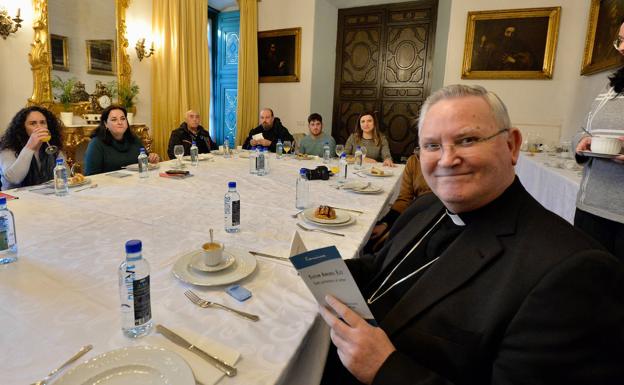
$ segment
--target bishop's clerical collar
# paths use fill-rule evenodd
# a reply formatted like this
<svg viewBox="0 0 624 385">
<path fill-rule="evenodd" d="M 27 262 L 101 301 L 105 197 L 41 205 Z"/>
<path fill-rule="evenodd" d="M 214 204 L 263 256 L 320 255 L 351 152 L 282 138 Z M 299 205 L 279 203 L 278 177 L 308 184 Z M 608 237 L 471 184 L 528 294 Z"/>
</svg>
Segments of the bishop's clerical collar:
<svg viewBox="0 0 624 385">
<path fill-rule="evenodd" d="M 446 213 L 451 219 L 454 224 L 458 226 L 466 226 L 466 223 L 461 219 L 459 215 L 451 213 L 447 208 Z"/>
</svg>

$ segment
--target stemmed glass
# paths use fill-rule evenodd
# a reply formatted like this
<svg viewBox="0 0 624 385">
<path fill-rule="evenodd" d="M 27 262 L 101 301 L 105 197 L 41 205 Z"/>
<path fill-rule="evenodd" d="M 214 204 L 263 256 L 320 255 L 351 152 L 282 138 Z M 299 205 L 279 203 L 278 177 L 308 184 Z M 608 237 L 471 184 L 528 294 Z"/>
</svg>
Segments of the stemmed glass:
<svg viewBox="0 0 624 385">
<path fill-rule="evenodd" d="M 337 144 L 335 148 L 336 155 L 340 158 L 345 149 L 343 144 Z"/>
<path fill-rule="evenodd" d="M 283 149 L 286 154 L 288 154 L 290 151 L 292 147 L 292 145 L 291 141 L 284 141 L 283 144 Z"/>
<path fill-rule="evenodd" d="M 177 159 L 179 168 L 182 168 L 182 158 L 184 154 L 184 149 L 183 145 L 175 145 L 174 148 L 174 154 Z"/>
<path fill-rule="evenodd" d="M 51 133 L 48 131 L 46 136 L 42 138 L 41 139 L 42 142 L 46 143 L 47 148 L 45 150 L 46 153 L 49 154 L 54 154 L 58 152 L 58 147 L 55 145 L 50 145 L 49 142 L 51 139 Z"/>
</svg>

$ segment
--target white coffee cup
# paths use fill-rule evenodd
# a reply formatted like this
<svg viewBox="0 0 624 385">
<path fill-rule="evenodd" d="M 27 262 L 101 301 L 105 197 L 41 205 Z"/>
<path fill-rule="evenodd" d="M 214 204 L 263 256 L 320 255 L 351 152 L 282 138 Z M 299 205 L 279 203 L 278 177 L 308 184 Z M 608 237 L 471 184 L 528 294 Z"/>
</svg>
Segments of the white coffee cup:
<svg viewBox="0 0 624 385">
<path fill-rule="evenodd" d="M 223 145 L 219 145 L 219 151 L 222 152 L 224 151 L 224 146 Z"/>
<path fill-rule="evenodd" d="M 220 243 L 214 242 L 207 242 L 202 245 L 203 255 L 205 265 L 210 266 L 215 266 L 219 264 L 223 261 L 223 257 L 224 245 Z"/>
<path fill-rule="evenodd" d="M 620 153 L 622 147 L 622 143 L 619 139 L 611 137 L 599 136 L 593 136 L 591 139 L 591 143 L 590 145 L 591 151 L 595 153 L 616 155 Z"/>
</svg>

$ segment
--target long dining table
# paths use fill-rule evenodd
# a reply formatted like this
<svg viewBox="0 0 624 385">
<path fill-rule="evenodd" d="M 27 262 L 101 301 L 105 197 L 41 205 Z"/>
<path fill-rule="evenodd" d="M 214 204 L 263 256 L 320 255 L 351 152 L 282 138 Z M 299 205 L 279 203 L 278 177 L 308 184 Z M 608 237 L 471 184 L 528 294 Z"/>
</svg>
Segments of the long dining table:
<svg viewBox="0 0 624 385">
<path fill-rule="evenodd" d="M 323 160 L 270 159 L 270 173 L 265 176 L 250 175 L 248 159 L 236 155 L 231 158 L 213 156 L 195 166 L 185 163 L 192 176 L 182 179 L 161 177 L 160 173 L 175 166 L 174 161 L 163 162 L 144 179 L 136 173 L 120 178 L 118 173 L 89 176 L 91 187 L 80 191 L 72 187 L 68 196 L 43 195 L 41 191 L 25 189 L 6 191 L 19 198 L 7 203 L 15 216 L 19 253 L 18 262 L 0 266 L 0 383 L 7 385 L 27 384 L 40 379 L 84 345 L 91 344 L 95 347 L 80 362 L 120 348 L 145 344 L 145 338 L 129 339 L 121 333 L 118 267 L 125 257 L 124 245 L 127 240 L 140 239 L 143 244 L 143 255 L 151 267 L 151 304 L 154 323 L 192 332 L 203 339 L 239 352 L 237 376 L 214 379 L 221 384 L 319 384 L 329 341 L 326 327 L 318 315 L 318 306 L 294 268 L 287 262 L 257 256 L 257 265 L 250 275 L 237 282 L 252 292 L 252 298 L 239 303 L 224 291 L 228 285 L 204 287 L 183 282 L 174 276 L 172 269 L 181 256 L 200 248 L 209 238 L 209 229 L 214 229 L 215 239 L 237 254 L 253 250 L 287 258 L 298 222 L 303 223 L 301 216 L 295 218 L 295 181 L 301 167 L 316 168 Z M 335 244 L 344 259 L 357 257 L 381 212 L 388 207 L 396 193 L 403 167 L 399 165 L 388 178 L 349 174 L 349 180 L 360 180 L 381 185 L 384 190 L 378 194 L 358 194 L 336 188 L 335 179 L 310 181 L 311 207 L 321 204 L 363 211 L 350 226 L 330 228 L 344 236 L 298 230 L 308 250 Z M 224 198 L 228 181 L 236 181 L 241 200 L 241 228 L 239 233 L 226 233 L 224 229 Z M 192 304 L 183 294 L 189 288 L 202 297 L 260 316 L 260 321 L 254 322 L 218 309 L 203 309 Z"/>
</svg>

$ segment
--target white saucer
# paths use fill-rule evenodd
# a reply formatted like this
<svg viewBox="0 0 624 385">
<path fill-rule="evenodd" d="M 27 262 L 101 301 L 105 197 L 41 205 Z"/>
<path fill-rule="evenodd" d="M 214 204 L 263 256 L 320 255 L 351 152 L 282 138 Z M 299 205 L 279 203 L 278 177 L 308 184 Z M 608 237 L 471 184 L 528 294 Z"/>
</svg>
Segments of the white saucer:
<svg viewBox="0 0 624 385">
<path fill-rule="evenodd" d="M 195 270 L 191 265 L 191 260 L 194 254 L 192 253 L 187 253 L 181 256 L 175 263 L 172 270 L 174 276 L 184 282 L 200 286 L 215 286 L 224 285 L 236 282 L 250 275 L 255 270 L 257 263 L 255 257 L 247 252 L 239 249 L 231 248 L 227 251 L 223 252 L 234 257 L 236 263 L 233 264 L 234 268 L 226 269 L 208 274 Z"/>
<path fill-rule="evenodd" d="M 237 260 L 234 256 L 230 254 L 226 251 L 224 251 L 223 260 L 218 264 L 213 266 L 207 265 L 203 259 L 203 250 L 196 250 L 191 252 L 192 256 L 190 265 L 193 269 L 204 272 L 217 272 L 225 269 L 231 266 Z"/>
<path fill-rule="evenodd" d="M 609 154 L 597 153 L 589 151 L 581 151 L 581 153 L 585 156 L 592 157 L 596 157 L 610 159 L 611 159 L 623 154 Z"/>
<path fill-rule="evenodd" d="M 356 188 L 349 190 L 355 193 L 364 194 L 376 194 L 380 193 L 384 191 L 383 187 L 382 187 L 378 185 L 372 184 L 367 187 L 363 188 Z"/>
<path fill-rule="evenodd" d="M 389 177 L 394 175 L 394 172 L 390 170 L 381 170 L 385 173 L 383 175 L 373 174 L 371 171 L 371 169 L 368 169 L 363 172 L 363 173 L 368 176 L 379 177 Z"/>
<path fill-rule="evenodd" d="M 126 171 L 127 170 L 134 171 L 139 171 L 139 168 L 137 163 L 133 164 L 132 164 L 125 166 Z M 152 163 L 148 163 L 148 170 L 152 170 L 160 168 L 160 164 L 158 163 L 154 164 Z"/>
</svg>

